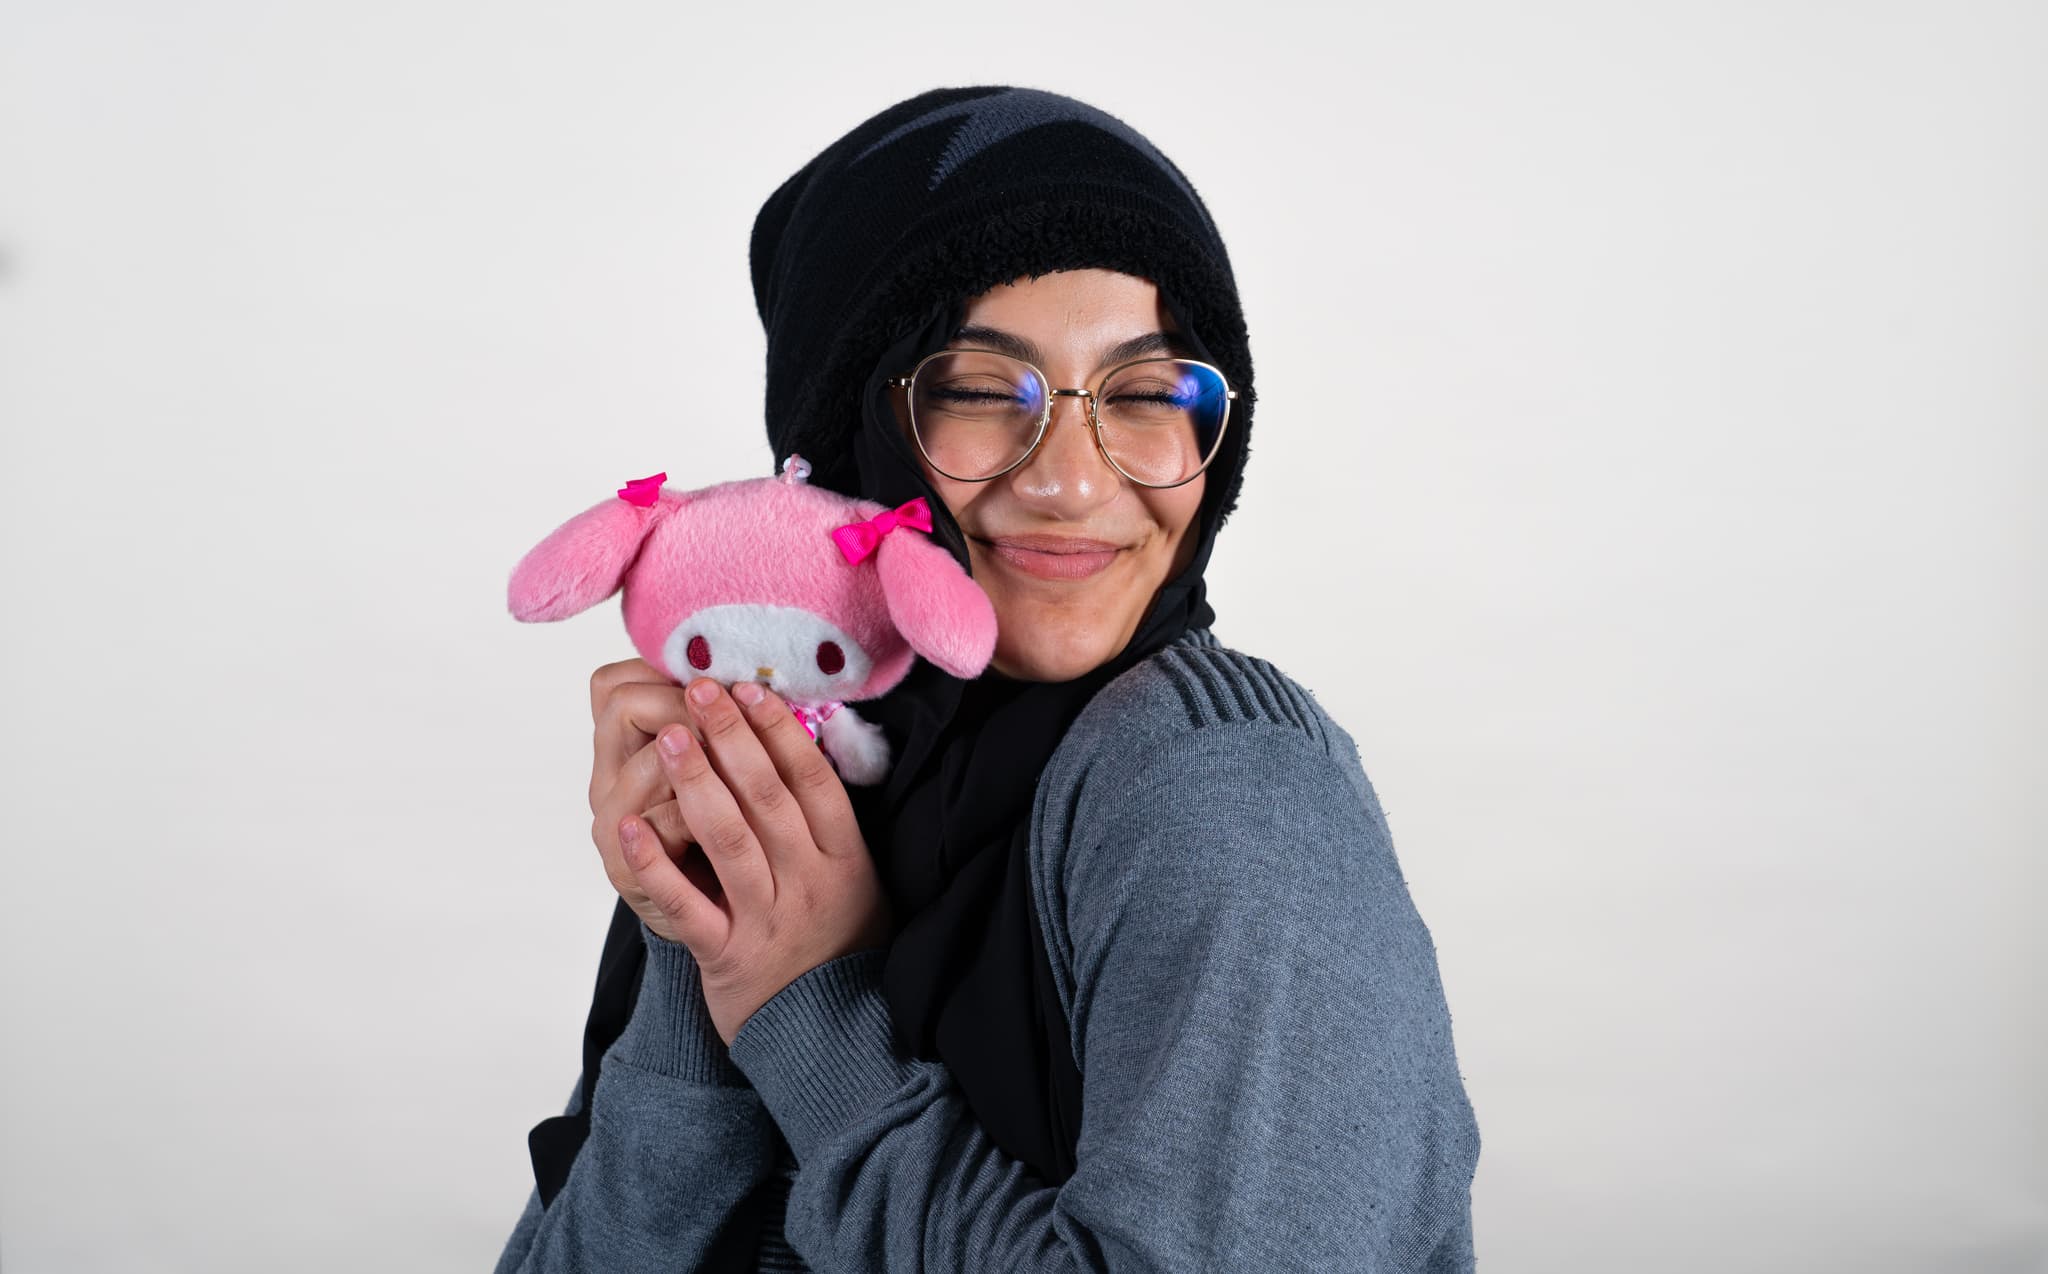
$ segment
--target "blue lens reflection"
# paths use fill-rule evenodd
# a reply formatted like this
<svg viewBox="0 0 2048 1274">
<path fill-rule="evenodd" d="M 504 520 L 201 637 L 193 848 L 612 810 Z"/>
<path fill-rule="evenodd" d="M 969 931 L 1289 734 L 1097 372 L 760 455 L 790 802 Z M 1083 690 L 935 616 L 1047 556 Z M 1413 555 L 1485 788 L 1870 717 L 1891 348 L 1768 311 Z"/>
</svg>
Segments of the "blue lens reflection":
<svg viewBox="0 0 2048 1274">
<path fill-rule="evenodd" d="M 1016 390 L 1021 410 L 1029 415 L 1034 419 L 1043 412 L 1047 399 L 1045 387 L 1040 379 L 1027 371 L 1021 371 L 1017 377 Z"/>
</svg>

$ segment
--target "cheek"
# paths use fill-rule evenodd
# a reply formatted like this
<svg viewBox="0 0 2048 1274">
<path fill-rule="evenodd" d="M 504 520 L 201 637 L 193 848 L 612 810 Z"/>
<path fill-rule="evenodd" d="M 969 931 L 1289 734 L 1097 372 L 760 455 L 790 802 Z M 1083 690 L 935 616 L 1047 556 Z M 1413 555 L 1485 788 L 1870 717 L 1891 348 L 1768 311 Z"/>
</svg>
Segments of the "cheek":
<svg viewBox="0 0 2048 1274">
<path fill-rule="evenodd" d="M 1155 521 L 1161 528 L 1165 538 L 1176 541 L 1193 538 L 1197 529 L 1205 482 L 1202 478 L 1181 487 L 1156 493 L 1151 503 L 1151 512 Z"/>
<path fill-rule="evenodd" d="M 927 479 L 946 505 L 956 516 L 968 509 L 977 497 L 986 493 L 993 484 L 989 483 L 970 483 L 962 482 L 942 474 L 926 466 L 925 471 Z"/>
<path fill-rule="evenodd" d="M 937 473 L 927 466 L 922 467 L 927 481 L 957 525 L 969 535 L 975 534 L 973 505 L 976 499 L 987 495 L 992 483 L 961 483 Z M 978 550 L 978 545 L 970 543 L 970 551 Z"/>
</svg>

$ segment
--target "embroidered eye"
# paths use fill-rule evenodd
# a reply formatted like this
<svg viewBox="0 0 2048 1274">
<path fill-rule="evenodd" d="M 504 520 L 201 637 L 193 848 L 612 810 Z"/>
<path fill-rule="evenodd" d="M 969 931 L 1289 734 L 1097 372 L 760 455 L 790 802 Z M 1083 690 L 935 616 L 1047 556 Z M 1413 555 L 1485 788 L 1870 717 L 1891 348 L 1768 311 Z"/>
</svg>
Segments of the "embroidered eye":
<svg viewBox="0 0 2048 1274">
<path fill-rule="evenodd" d="M 842 649 L 834 642 L 826 641 L 819 644 L 815 660 L 821 671 L 828 675 L 835 675 L 845 667 L 845 659 Z"/>
<path fill-rule="evenodd" d="M 687 645 L 686 652 L 687 658 L 691 666 L 701 671 L 709 669 L 712 661 L 708 642 L 703 635 L 692 636 Z"/>
</svg>

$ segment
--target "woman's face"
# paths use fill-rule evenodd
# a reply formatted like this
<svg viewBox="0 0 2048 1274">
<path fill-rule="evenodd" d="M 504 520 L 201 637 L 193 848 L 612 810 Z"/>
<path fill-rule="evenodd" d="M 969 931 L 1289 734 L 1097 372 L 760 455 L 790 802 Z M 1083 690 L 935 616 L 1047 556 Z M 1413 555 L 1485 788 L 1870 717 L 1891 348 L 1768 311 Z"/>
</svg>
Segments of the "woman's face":
<svg viewBox="0 0 2048 1274">
<path fill-rule="evenodd" d="M 948 478 L 921 460 L 924 472 L 967 536 L 974 577 L 993 602 L 1000 631 L 991 667 L 1009 677 L 1034 681 L 1069 681 L 1111 660 L 1127 645 L 1160 587 L 1186 567 L 1197 546 L 1196 519 L 1206 485 L 1206 473 L 1178 487 L 1159 490 L 1128 481 L 1097 450 L 1084 399 L 1057 395 L 1041 445 L 1025 463 L 993 480 L 969 483 Z M 948 346 L 1018 353 L 1040 369 L 1054 387 L 1091 388 L 1110 366 L 1137 357 L 1191 353 L 1170 340 L 1174 322 L 1151 281 L 1100 268 L 1054 273 L 994 288 L 969 302 L 960 334 Z M 908 429 L 907 393 L 899 389 L 893 396 L 899 424 Z M 1151 338 L 1154 348 L 1132 348 L 1137 338 Z"/>
</svg>

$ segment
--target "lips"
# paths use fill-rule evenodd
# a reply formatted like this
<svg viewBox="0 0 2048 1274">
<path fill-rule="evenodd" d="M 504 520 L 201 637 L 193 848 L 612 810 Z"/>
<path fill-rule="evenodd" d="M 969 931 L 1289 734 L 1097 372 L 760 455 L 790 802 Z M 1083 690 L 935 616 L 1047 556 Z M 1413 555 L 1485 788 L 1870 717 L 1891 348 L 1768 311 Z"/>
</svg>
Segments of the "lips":
<svg viewBox="0 0 2048 1274">
<path fill-rule="evenodd" d="M 1116 543 L 1081 537 L 1045 534 L 991 537 L 988 542 L 993 546 L 1008 546 L 1038 552 L 1066 554 L 1112 552 L 1124 547 Z"/>
<path fill-rule="evenodd" d="M 1052 579 L 1079 579 L 1095 575 L 1114 561 L 1123 546 L 1090 538 L 1052 535 L 1017 535 L 985 541 L 1000 561 L 1034 577 Z"/>
</svg>

